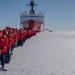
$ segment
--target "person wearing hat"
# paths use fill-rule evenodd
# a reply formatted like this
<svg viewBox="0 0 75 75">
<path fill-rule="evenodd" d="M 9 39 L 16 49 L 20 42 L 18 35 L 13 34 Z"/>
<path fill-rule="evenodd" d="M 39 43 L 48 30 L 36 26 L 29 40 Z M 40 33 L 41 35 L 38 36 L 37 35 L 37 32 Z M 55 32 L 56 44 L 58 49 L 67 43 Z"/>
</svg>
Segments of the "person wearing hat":
<svg viewBox="0 0 75 75">
<path fill-rule="evenodd" d="M 6 57 L 5 59 L 5 55 L 7 51 L 8 40 L 5 34 L 6 34 L 6 30 L 3 30 L 2 36 L 1 34 L 0 37 L 0 51 L 1 59 L 1 63 L 2 67 L 0 68 L 4 68 Z"/>
</svg>

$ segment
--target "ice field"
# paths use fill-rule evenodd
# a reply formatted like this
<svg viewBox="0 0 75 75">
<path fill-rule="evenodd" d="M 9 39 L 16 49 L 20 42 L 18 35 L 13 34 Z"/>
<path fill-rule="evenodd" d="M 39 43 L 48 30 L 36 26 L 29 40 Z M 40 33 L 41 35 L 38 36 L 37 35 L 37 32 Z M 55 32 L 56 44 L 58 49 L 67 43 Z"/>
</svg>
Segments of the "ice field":
<svg viewBox="0 0 75 75">
<path fill-rule="evenodd" d="M 12 59 L 9 64 L 6 64 L 5 67 L 8 71 L 5 72 L 1 71 L 0 70 L 0 75 L 75 75 L 75 31 L 61 31 L 63 32 L 56 31 L 52 32 L 52 33 L 48 31 L 43 31 L 45 32 L 36 33 L 38 34 L 34 36 L 29 39 L 27 39 L 23 46 L 15 48 L 11 59 Z"/>
</svg>

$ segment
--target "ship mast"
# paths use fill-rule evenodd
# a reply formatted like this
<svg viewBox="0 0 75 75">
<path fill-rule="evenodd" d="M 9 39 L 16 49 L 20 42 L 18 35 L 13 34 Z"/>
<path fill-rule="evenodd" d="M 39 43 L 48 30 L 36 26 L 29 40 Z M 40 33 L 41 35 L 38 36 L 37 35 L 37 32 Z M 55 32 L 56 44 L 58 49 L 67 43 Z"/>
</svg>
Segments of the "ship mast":
<svg viewBox="0 0 75 75">
<path fill-rule="evenodd" d="M 32 0 L 29 2 L 31 3 L 26 5 L 31 6 L 30 14 L 35 14 L 34 6 L 37 6 L 39 4 L 34 4 L 36 3 Z"/>
</svg>

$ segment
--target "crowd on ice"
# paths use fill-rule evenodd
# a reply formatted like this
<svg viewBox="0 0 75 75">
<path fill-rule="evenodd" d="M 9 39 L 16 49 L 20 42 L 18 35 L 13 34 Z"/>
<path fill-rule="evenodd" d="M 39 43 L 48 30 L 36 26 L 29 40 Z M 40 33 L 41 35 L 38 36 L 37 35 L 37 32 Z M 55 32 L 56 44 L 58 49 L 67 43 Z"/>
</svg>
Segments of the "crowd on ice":
<svg viewBox="0 0 75 75">
<path fill-rule="evenodd" d="M 4 67 L 5 64 L 10 62 L 11 58 L 12 54 L 13 56 L 13 51 L 15 47 L 22 46 L 23 46 L 23 44 L 26 40 L 27 39 L 34 35 L 36 35 L 37 31 L 33 30 L 26 30 L 22 28 L 20 29 L 8 27 L 4 28 L 6 29 L 0 30 L 0 58 L 1 64 L 1 68 L 5 68 Z"/>
</svg>

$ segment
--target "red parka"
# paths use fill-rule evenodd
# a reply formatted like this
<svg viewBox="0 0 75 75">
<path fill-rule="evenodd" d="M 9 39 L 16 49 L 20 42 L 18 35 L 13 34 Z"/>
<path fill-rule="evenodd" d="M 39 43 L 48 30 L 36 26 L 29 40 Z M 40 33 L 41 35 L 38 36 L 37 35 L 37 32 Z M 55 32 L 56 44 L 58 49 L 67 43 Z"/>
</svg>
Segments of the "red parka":
<svg viewBox="0 0 75 75">
<path fill-rule="evenodd" d="M 6 35 L 1 35 L 0 38 L 0 54 L 2 54 L 6 52 L 7 51 L 8 41 L 8 37 L 7 39 Z"/>
<path fill-rule="evenodd" d="M 23 36 L 23 31 L 21 30 L 19 30 L 19 34 L 18 37 L 19 35 L 18 39 L 21 40 L 23 39 L 24 35 Z"/>
</svg>

